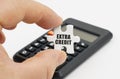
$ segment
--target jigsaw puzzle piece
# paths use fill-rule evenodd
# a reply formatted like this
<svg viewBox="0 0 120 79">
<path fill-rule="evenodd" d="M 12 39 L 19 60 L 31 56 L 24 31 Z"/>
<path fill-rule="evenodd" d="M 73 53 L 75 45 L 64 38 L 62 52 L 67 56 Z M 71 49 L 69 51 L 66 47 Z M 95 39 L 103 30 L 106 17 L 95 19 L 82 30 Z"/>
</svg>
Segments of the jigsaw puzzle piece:
<svg viewBox="0 0 120 79">
<path fill-rule="evenodd" d="M 67 30 L 64 32 L 68 34 L 73 34 L 73 32 L 74 26 L 72 25 L 68 25 L 66 26 Z"/>
<path fill-rule="evenodd" d="M 74 44 L 75 42 L 79 42 L 80 41 L 80 37 L 76 36 L 73 35 L 73 31 L 74 27 L 73 25 L 66 25 L 67 29 L 67 30 L 63 32 L 61 28 L 61 26 L 54 28 L 53 32 L 54 30 L 54 35 L 50 36 L 47 37 L 47 40 L 53 42 L 54 42 L 54 49 L 61 50 L 62 50 L 64 46 L 66 48 L 66 52 L 69 54 L 74 54 Z"/>
<path fill-rule="evenodd" d="M 61 26 L 54 28 L 54 35 L 59 34 L 57 33 L 62 33 L 61 28 Z"/>
</svg>

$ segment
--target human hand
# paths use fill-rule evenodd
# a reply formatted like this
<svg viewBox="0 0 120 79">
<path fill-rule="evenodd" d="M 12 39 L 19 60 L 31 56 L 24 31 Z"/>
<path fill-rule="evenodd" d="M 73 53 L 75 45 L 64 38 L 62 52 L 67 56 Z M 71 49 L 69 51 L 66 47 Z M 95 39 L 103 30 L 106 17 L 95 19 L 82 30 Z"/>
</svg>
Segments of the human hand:
<svg viewBox="0 0 120 79">
<path fill-rule="evenodd" d="M 52 79 L 52 77 L 57 66 L 61 64 L 65 61 L 66 57 L 66 55 L 64 52 L 56 50 L 47 50 L 40 52 L 36 55 L 35 56 L 30 58 L 22 63 L 16 63 L 11 60 L 8 56 L 5 50 L 1 44 L 0 45 L 0 79 Z M 5 41 L 5 37 L 2 31 L 3 27 L 5 29 L 14 29 L 20 21 L 23 21 L 27 23 L 35 23 L 40 26 L 46 29 L 51 28 L 53 28 L 60 25 L 62 23 L 62 19 L 49 8 L 39 3 L 32 0 L 0 0 L 0 36 L 0 43 L 2 43 Z"/>
</svg>

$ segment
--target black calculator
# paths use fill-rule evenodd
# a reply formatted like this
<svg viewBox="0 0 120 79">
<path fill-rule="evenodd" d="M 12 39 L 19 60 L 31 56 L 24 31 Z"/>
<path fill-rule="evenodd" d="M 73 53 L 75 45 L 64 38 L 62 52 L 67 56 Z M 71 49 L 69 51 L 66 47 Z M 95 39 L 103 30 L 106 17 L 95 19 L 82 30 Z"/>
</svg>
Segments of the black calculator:
<svg viewBox="0 0 120 79">
<path fill-rule="evenodd" d="M 53 79 L 62 79 L 75 69 L 75 68 L 81 64 L 92 55 L 99 49 L 109 41 L 112 37 L 113 36 L 111 32 L 102 28 L 86 23 L 70 18 L 66 20 L 65 20 L 62 25 L 62 30 L 65 30 L 66 28 L 65 26 L 69 24 L 74 26 L 74 34 L 75 36 L 79 36 L 81 39 L 82 40 L 78 43 L 75 43 L 74 45 L 74 49 L 75 53 L 73 54 L 67 54 L 67 57 L 66 62 L 59 66 L 57 68 L 54 74 Z M 49 49 L 53 49 L 54 47 L 54 43 L 52 42 L 48 42 L 47 39 L 47 33 L 45 33 L 45 34 L 41 36 L 32 42 L 28 45 L 23 48 L 14 55 L 13 58 L 15 62 L 22 62 L 27 59 L 33 56 L 39 52 L 43 50 Z M 62 50 L 66 51 L 66 50 L 64 47 Z"/>
</svg>

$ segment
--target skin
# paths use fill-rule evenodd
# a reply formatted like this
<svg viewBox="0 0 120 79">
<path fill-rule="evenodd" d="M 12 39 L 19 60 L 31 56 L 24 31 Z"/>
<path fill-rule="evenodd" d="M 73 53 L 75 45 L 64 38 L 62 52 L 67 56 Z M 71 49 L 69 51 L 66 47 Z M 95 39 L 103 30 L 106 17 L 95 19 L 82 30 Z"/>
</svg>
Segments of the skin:
<svg viewBox="0 0 120 79">
<path fill-rule="evenodd" d="M 30 58 L 22 63 L 16 63 L 11 60 L 7 54 L 7 53 L 2 45 L 3 42 L 4 44 L 5 39 L 4 32 L 3 34 L 2 29 L 6 29 L 10 30 L 15 28 L 19 22 L 23 21 L 27 23 L 35 23 L 40 26 L 46 29 L 53 28 L 60 25 L 62 23 L 62 19 L 53 11 L 49 8 L 42 4 L 34 1 L 32 0 L 0 0 L 0 44 L 0 79 L 52 79 L 54 72 L 57 66 L 58 66 L 63 63 L 66 59 L 66 55 L 63 51 L 55 50 L 51 50 L 53 49 L 43 51 L 38 53 L 38 54 L 33 57 Z"/>
</svg>

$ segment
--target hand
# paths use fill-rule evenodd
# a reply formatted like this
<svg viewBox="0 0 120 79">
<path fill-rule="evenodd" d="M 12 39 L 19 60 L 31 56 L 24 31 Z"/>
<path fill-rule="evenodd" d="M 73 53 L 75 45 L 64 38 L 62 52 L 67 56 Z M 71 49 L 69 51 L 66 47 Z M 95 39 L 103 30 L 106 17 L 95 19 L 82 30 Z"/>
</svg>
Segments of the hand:
<svg viewBox="0 0 120 79">
<path fill-rule="evenodd" d="M 40 52 L 36 55 L 35 56 L 30 58 L 22 63 L 16 63 L 11 60 L 8 56 L 5 50 L 1 44 L 0 45 L 0 79 L 52 79 L 52 77 L 57 66 L 58 66 L 64 62 L 66 58 L 66 54 L 64 52 L 56 50 L 47 50 Z M 2 31 L 3 27 L 5 29 L 11 30 L 9 29 L 14 29 L 20 21 L 23 21 L 27 23 L 35 23 L 40 26 L 46 29 L 51 28 L 53 28 L 60 25 L 62 23 L 62 19 L 49 8 L 39 3 L 32 0 L 0 0 L 0 43 L 2 43 L 5 41 L 5 37 Z"/>
</svg>

